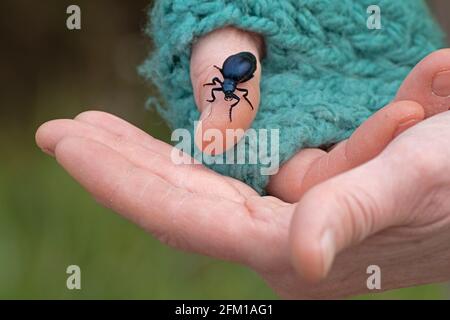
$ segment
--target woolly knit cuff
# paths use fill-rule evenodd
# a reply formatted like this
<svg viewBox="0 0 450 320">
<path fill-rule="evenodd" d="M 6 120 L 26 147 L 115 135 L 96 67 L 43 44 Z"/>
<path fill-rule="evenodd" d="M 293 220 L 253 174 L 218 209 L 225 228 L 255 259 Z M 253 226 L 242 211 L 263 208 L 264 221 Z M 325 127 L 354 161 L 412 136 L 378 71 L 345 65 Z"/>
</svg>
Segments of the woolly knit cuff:
<svg viewBox="0 0 450 320">
<path fill-rule="evenodd" d="M 260 108 L 252 127 L 256 129 L 279 129 L 279 153 L 281 164 L 302 148 L 333 144 L 345 138 L 370 115 L 385 105 L 392 99 L 405 76 L 419 60 L 442 45 L 442 34 L 432 19 L 424 2 L 420 0 L 396 1 L 377 1 L 381 11 L 381 30 L 367 29 L 368 7 L 373 0 L 282 0 L 278 1 L 258 0 L 229 1 L 223 0 L 158 0 L 150 14 L 150 23 L 145 31 L 153 39 L 156 49 L 140 68 L 140 72 L 157 86 L 165 100 L 165 108 L 157 104 L 156 109 L 172 128 L 187 128 L 193 131 L 193 122 L 200 117 L 194 101 L 189 71 L 191 47 L 196 39 L 217 28 L 230 25 L 261 34 L 265 40 L 267 56 L 262 61 L 261 99 Z M 211 165 L 214 170 L 243 181 L 262 194 L 269 178 L 261 172 L 262 163 L 255 164 Z M 246 139 L 247 151 L 253 152 Z"/>
</svg>

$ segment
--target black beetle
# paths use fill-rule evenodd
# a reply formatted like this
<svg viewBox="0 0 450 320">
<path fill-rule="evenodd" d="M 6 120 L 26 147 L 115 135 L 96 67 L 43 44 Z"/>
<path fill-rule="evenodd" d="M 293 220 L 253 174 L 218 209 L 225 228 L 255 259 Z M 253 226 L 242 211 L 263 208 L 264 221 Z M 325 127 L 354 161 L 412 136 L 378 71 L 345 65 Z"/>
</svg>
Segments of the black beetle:
<svg viewBox="0 0 450 320">
<path fill-rule="evenodd" d="M 224 100 L 229 101 L 236 99 L 237 101 L 230 106 L 229 113 L 230 122 L 232 122 L 232 109 L 240 102 L 240 98 L 233 92 L 236 90 L 243 92 L 243 97 L 249 104 L 253 111 L 254 108 L 247 97 L 248 93 L 247 89 L 240 88 L 236 87 L 239 83 L 243 83 L 253 78 L 255 72 L 257 67 L 257 61 L 255 56 L 249 52 L 242 52 L 229 56 L 224 62 L 222 68 L 215 65 L 214 67 L 220 71 L 224 79 L 223 82 L 217 77 L 213 78 L 211 83 L 207 83 L 202 86 L 218 85 L 219 83 L 220 87 L 212 88 L 211 92 L 212 98 L 207 102 L 214 102 L 216 98 L 213 91 L 222 91 L 224 94 Z"/>
</svg>

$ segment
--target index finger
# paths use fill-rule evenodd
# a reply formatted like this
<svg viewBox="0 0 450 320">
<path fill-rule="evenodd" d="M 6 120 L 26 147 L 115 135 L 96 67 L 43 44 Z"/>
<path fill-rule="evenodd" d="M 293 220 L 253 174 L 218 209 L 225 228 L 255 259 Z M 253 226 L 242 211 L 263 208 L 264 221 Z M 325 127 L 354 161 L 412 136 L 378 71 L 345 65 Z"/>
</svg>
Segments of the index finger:
<svg viewBox="0 0 450 320">
<path fill-rule="evenodd" d="M 202 133 L 210 129 L 215 129 L 222 133 L 223 140 L 222 147 L 215 148 L 214 153 L 219 154 L 234 146 L 237 140 L 233 139 L 226 139 L 226 129 L 240 129 L 245 130 L 249 128 L 257 113 L 260 97 L 259 85 L 261 74 L 261 64 L 260 64 L 262 41 L 258 35 L 229 27 L 217 30 L 203 37 L 194 45 L 191 60 L 191 78 L 196 104 L 201 113 L 200 120 L 202 130 L 196 130 L 195 143 L 200 150 L 204 151 L 209 142 Z M 248 52 L 256 58 L 256 70 L 242 77 L 242 82 L 230 79 L 231 88 L 223 85 L 226 80 L 224 76 L 223 63 L 229 57 L 244 52 Z M 243 54 L 244 63 L 249 55 Z M 236 70 L 237 65 L 233 70 L 224 71 L 240 72 Z M 227 90 L 229 96 L 224 96 Z"/>
</svg>

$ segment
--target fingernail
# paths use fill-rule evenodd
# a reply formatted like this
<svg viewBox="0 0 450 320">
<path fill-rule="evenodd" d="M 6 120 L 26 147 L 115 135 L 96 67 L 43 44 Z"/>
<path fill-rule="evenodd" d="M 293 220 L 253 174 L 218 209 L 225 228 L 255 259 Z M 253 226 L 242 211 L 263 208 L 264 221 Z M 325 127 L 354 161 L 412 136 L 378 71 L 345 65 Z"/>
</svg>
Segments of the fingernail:
<svg viewBox="0 0 450 320">
<path fill-rule="evenodd" d="M 323 234 L 320 241 L 320 245 L 322 254 L 322 278 L 325 278 L 330 270 L 332 263 L 334 259 L 335 251 L 335 244 L 334 235 L 332 231 L 333 230 L 327 229 Z"/>
<path fill-rule="evenodd" d="M 437 95 L 437 96 L 446 97 L 450 96 L 450 70 L 445 70 L 447 71 L 442 71 L 436 74 L 433 80 L 432 87 L 433 93 Z"/>
<path fill-rule="evenodd" d="M 418 119 L 410 119 L 400 124 L 399 124 L 393 136 L 394 138 L 396 137 L 409 128 L 421 121 Z"/>
</svg>

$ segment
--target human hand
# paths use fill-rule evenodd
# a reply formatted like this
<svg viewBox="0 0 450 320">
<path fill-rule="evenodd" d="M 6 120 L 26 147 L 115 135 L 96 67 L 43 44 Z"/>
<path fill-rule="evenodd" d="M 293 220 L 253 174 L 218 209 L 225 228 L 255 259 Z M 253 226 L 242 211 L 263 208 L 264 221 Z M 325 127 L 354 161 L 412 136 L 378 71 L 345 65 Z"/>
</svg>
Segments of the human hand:
<svg viewBox="0 0 450 320">
<path fill-rule="evenodd" d="M 433 82 L 438 72 L 450 69 L 450 48 L 434 52 L 424 59 L 413 69 L 400 88 L 396 97 L 390 104 L 375 114 L 358 128 L 350 138 L 338 144 L 329 152 L 316 148 L 303 149 L 283 165 L 277 174 L 273 175 L 267 188 L 269 194 L 292 203 L 298 201 L 304 193 L 315 185 L 332 177 L 364 163 L 378 155 L 392 140 L 396 136 L 425 118 L 447 110 L 450 100 L 444 91 L 449 74 L 438 82 Z M 214 31 L 199 40 L 193 47 L 191 63 L 191 78 L 196 104 L 201 113 L 202 131 L 197 132 L 195 142 L 202 151 L 211 142 L 199 133 L 212 128 L 220 130 L 224 138 L 223 145 L 225 150 L 233 146 L 236 139 L 226 139 L 225 129 L 248 129 L 258 110 L 259 98 L 259 83 L 261 75 L 261 66 L 259 62 L 255 78 L 241 85 L 249 89 L 250 99 L 256 107 L 254 111 L 243 104 L 234 109 L 234 119 L 231 123 L 228 118 L 229 102 L 222 100 L 222 95 L 218 95 L 217 99 L 213 104 L 207 101 L 211 95 L 211 88 L 202 86 L 220 73 L 212 66 L 219 65 L 230 55 L 242 51 L 252 51 L 259 60 L 263 54 L 263 41 L 258 35 L 230 27 Z M 220 144 L 215 144 L 214 152 L 221 153 Z"/>
<path fill-rule="evenodd" d="M 37 144 L 46 152 L 54 156 L 65 169 L 101 203 L 126 217 L 154 235 L 163 242 L 177 248 L 241 263 L 254 269 L 283 297 L 298 298 L 322 298 L 339 297 L 366 292 L 366 267 L 370 264 L 380 265 L 383 273 L 383 290 L 450 279 L 448 262 L 450 258 L 449 237 L 450 176 L 449 169 L 450 113 L 446 112 L 424 121 L 400 135 L 377 157 L 365 164 L 320 184 L 309 191 L 298 204 L 289 204 L 273 197 L 261 197 L 245 184 L 228 177 L 224 177 L 200 165 L 174 165 L 170 157 L 172 147 L 149 136 L 140 130 L 114 116 L 100 112 L 85 112 L 71 120 L 53 120 L 41 126 L 36 135 Z M 327 234 L 324 248 L 319 244 L 324 230 L 330 230 Z M 308 283 L 325 277 L 328 272 L 330 276 L 317 285 Z M 334 267 L 329 271 L 333 259 L 341 251 L 335 262 Z M 296 269 L 291 262 L 291 252 Z M 304 276 L 299 278 L 297 270 Z"/>
<path fill-rule="evenodd" d="M 96 111 L 80 114 L 75 120 L 56 120 L 43 125 L 37 132 L 37 142 L 42 149 L 55 156 L 59 163 L 102 203 L 125 216 L 152 233 L 163 242 L 178 248 L 244 264 L 259 272 L 273 288 L 284 297 L 336 297 L 366 292 L 365 271 L 368 264 L 379 264 L 383 271 L 383 289 L 388 289 L 440 280 L 449 278 L 443 259 L 448 259 L 447 248 L 442 240 L 446 230 L 445 213 L 434 215 L 431 221 L 420 221 L 417 225 L 390 218 L 392 211 L 384 212 L 385 205 L 354 197 L 366 196 L 373 186 L 380 187 L 378 201 L 384 201 L 382 191 L 387 192 L 387 203 L 394 202 L 393 198 L 406 199 L 405 195 L 417 194 L 417 202 L 424 201 L 418 208 L 415 217 L 426 210 L 426 204 L 447 195 L 435 196 L 430 200 L 418 191 L 403 187 L 398 180 L 380 178 L 386 176 L 411 178 L 411 173 L 398 170 L 386 159 L 398 159 L 407 148 L 414 155 L 415 149 L 407 142 L 396 143 L 397 148 L 389 147 L 374 159 L 353 170 L 320 184 L 307 193 L 298 204 L 290 204 L 273 197 L 260 197 L 248 186 L 231 178 L 221 176 L 199 165 L 174 165 L 170 158 L 172 148 L 113 116 Z M 428 112 L 429 105 L 442 108 L 447 100 L 434 97 L 413 103 L 404 101 L 399 109 L 412 110 L 418 121 Z M 215 108 L 205 113 L 210 122 L 206 127 L 227 129 L 229 125 L 228 108 Z M 255 114 L 248 108 L 237 108 L 243 115 L 238 115 L 233 125 L 244 128 L 249 126 Z M 419 136 L 426 124 L 442 116 L 425 121 L 393 140 L 404 141 L 403 137 L 413 131 Z M 416 175 L 418 190 L 423 184 L 420 179 L 434 180 L 438 185 L 444 184 L 426 171 L 425 177 Z M 347 196 L 361 204 L 350 213 L 346 211 Z M 321 247 L 322 226 L 334 231 L 326 232 L 329 246 Z M 256 87 L 249 91 L 257 94 L 258 75 L 245 85 Z M 414 266 L 404 277 L 398 277 L 399 269 Z M 329 278 L 315 285 L 306 282 L 322 279 L 329 273 Z M 448 127 L 448 116 L 436 126 Z M 371 168 L 378 169 L 362 179 L 358 172 L 371 173 Z M 329 271 L 335 256 L 346 249 L 336 260 L 334 268 Z M 349 187 L 352 183 L 361 188 L 361 194 Z M 423 259 L 424 250 L 430 251 L 431 258 Z M 396 182 L 400 183 L 397 190 L 387 189 Z M 329 211 L 323 211 L 313 205 L 328 206 Z M 413 156 L 400 163 L 404 165 L 410 158 L 416 160 L 415 165 L 423 169 Z M 422 228 L 420 223 L 433 225 L 431 229 Z M 432 93 L 423 91 L 423 97 L 428 98 Z M 252 102 L 260 98 L 249 95 Z M 258 54 L 247 47 L 236 51 L 248 50 Z M 436 215 L 441 219 L 434 225 Z M 409 200 L 399 201 L 405 206 Z M 376 114 L 373 119 L 384 119 Z"/>
<path fill-rule="evenodd" d="M 354 132 L 350 138 L 339 143 L 329 152 L 315 148 L 303 149 L 284 164 L 276 175 L 272 176 L 267 189 L 270 194 L 289 202 L 294 202 L 300 199 L 303 194 L 315 185 L 330 178 L 366 162 L 378 155 L 396 136 L 425 118 L 448 110 L 450 105 L 450 49 L 443 49 L 430 54 L 415 67 L 404 81 L 395 98 L 390 104 L 376 113 L 365 122 Z M 439 80 L 437 74 L 441 75 Z"/>
</svg>

